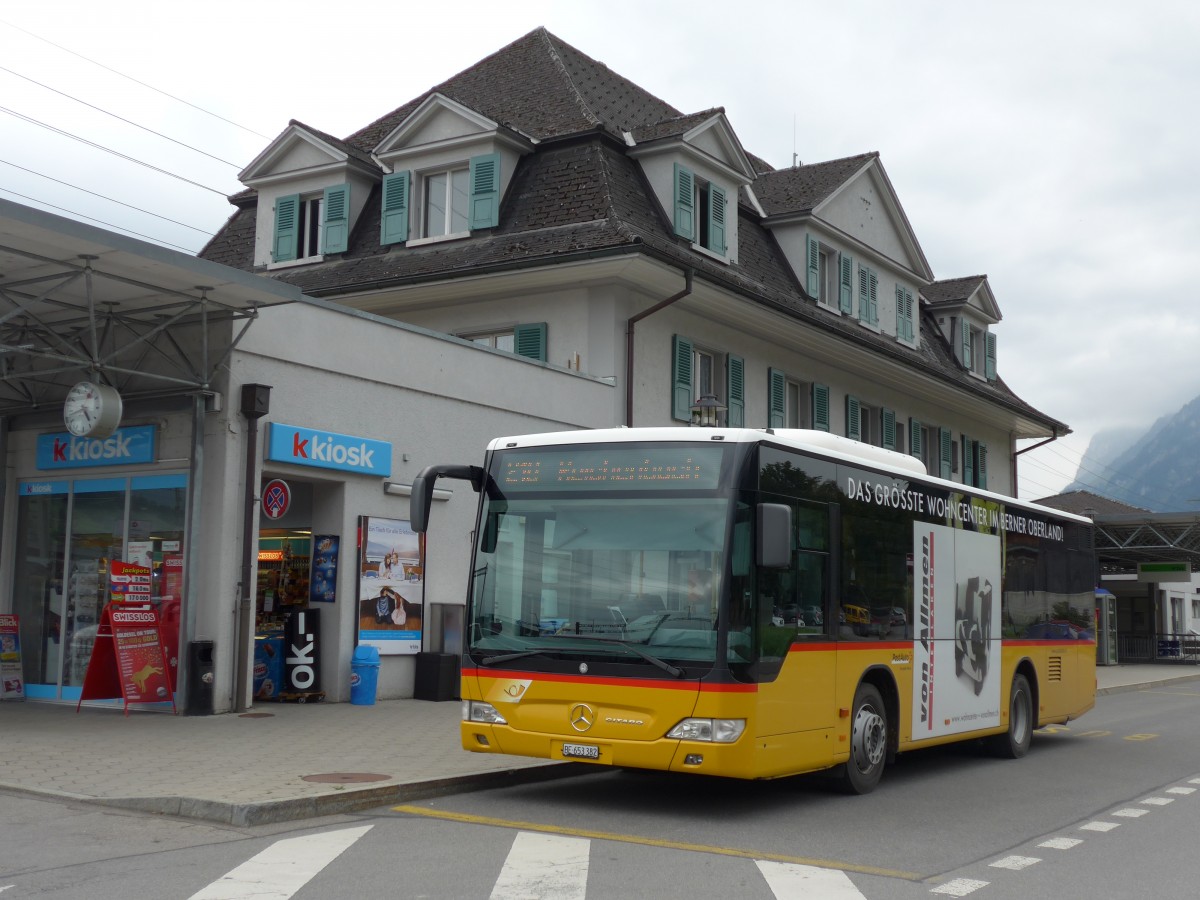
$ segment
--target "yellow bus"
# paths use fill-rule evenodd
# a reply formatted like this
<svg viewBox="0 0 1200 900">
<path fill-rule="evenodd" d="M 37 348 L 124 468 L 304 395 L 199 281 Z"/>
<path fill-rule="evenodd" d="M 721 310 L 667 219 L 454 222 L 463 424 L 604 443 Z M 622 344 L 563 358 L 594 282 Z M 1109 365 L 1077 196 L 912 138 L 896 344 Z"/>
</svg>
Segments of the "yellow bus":
<svg viewBox="0 0 1200 900">
<path fill-rule="evenodd" d="M 1090 520 L 929 476 L 914 457 L 815 431 L 643 427 L 498 438 L 489 445 L 483 465 L 443 465 L 424 468 L 412 486 L 411 517 L 415 531 L 425 532 L 437 479 L 467 479 L 479 494 L 461 673 L 462 743 L 465 750 L 752 779 L 835 769 L 850 792 L 871 791 L 896 753 L 982 737 L 1002 756 L 1022 757 L 1036 727 L 1075 719 L 1093 706 L 1095 694 L 1094 586 L 1096 577 Z"/>
</svg>

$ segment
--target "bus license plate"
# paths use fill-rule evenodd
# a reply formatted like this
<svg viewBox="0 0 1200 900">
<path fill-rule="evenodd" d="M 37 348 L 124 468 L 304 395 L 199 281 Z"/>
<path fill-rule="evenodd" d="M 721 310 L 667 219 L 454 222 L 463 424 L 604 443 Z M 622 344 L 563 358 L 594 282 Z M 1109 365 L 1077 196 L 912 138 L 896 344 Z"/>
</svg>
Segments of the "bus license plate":
<svg viewBox="0 0 1200 900">
<path fill-rule="evenodd" d="M 564 743 L 562 746 L 562 753 L 564 757 L 582 758 L 589 759 L 599 759 L 599 746 L 570 743 Z"/>
</svg>

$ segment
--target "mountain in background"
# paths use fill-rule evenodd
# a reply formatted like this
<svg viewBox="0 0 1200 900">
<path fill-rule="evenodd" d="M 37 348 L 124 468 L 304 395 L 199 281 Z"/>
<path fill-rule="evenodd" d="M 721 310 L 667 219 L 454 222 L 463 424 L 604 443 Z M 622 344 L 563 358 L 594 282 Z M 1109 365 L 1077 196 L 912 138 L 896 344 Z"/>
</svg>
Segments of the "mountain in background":
<svg viewBox="0 0 1200 900">
<path fill-rule="evenodd" d="M 1160 418 L 1145 433 L 1130 429 L 1111 430 L 1097 434 L 1089 445 L 1073 482 L 1064 491 L 1085 490 L 1154 512 L 1200 511 L 1200 396 L 1174 414 Z"/>
</svg>

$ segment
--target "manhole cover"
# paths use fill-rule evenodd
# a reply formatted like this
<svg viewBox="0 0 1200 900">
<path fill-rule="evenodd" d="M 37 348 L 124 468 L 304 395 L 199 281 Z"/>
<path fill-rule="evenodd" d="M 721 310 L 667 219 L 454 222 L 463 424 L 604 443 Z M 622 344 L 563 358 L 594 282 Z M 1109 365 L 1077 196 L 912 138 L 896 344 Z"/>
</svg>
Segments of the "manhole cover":
<svg viewBox="0 0 1200 900">
<path fill-rule="evenodd" d="M 319 783 L 340 783 L 344 784 L 373 782 L 387 780 L 393 777 L 388 775 L 367 773 L 328 773 L 303 776 L 302 780 Z"/>
<path fill-rule="evenodd" d="M 260 712 L 258 713 L 247 713 L 239 714 L 239 717 L 246 718 L 265 718 L 275 716 L 271 713 Z"/>
</svg>

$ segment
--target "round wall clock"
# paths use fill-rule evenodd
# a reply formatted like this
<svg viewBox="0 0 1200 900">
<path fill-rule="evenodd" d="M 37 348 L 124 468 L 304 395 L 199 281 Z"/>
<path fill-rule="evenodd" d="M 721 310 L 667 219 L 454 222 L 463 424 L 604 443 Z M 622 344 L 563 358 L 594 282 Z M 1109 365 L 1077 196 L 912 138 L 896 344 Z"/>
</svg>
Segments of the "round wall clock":
<svg viewBox="0 0 1200 900">
<path fill-rule="evenodd" d="M 81 437 L 104 438 L 112 434 L 119 425 L 122 413 L 122 400 L 116 388 L 83 380 L 72 387 L 65 400 L 63 410 L 64 423 L 71 434 Z"/>
</svg>

